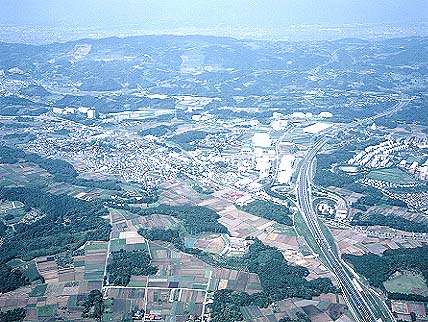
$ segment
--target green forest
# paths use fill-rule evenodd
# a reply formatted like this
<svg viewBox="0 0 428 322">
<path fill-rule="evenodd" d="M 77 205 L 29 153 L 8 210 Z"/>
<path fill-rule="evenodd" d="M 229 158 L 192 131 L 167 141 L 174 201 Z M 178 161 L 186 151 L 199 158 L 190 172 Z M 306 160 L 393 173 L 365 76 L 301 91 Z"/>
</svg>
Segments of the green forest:
<svg viewBox="0 0 428 322">
<path fill-rule="evenodd" d="M 143 276 L 149 275 L 156 274 L 157 268 L 151 265 L 151 259 L 147 251 L 127 251 L 122 249 L 111 253 L 111 262 L 107 266 L 108 282 L 115 285 L 127 286 L 129 282 L 132 275 Z"/>
<path fill-rule="evenodd" d="M 209 133 L 204 131 L 194 130 L 193 131 L 189 131 L 175 135 L 171 139 L 174 143 L 179 144 L 184 150 L 188 151 L 192 151 L 196 149 L 196 146 L 189 144 L 195 141 L 204 139 L 207 137 Z"/>
<path fill-rule="evenodd" d="M 291 213 L 289 208 L 285 206 L 276 204 L 272 202 L 263 200 L 256 200 L 238 208 L 249 213 L 266 219 L 275 221 L 282 224 L 289 226 L 293 225 L 293 222 L 290 216 Z"/>
<path fill-rule="evenodd" d="M 151 240 L 159 240 L 168 242 L 174 245 L 174 247 L 178 249 L 179 250 L 184 251 L 185 247 L 183 240 L 180 236 L 180 232 L 178 230 L 172 229 L 151 228 L 151 229 L 140 228 L 138 231 L 139 234 L 145 238 Z"/>
<path fill-rule="evenodd" d="M 5 293 L 11 291 L 12 291 L 22 286 L 29 284 L 29 279 L 24 276 L 23 275 L 20 270 L 14 270 L 9 266 L 3 263 L 0 263 L 0 293 Z"/>
<path fill-rule="evenodd" d="M 91 318 L 96 320 L 94 321 L 102 321 L 103 312 L 104 308 L 103 303 L 103 296 L 100 290 L 91 290 L 90 292 L 83 303 L 83 310 L 82 317 L 85 318 Z"/>
</svg>

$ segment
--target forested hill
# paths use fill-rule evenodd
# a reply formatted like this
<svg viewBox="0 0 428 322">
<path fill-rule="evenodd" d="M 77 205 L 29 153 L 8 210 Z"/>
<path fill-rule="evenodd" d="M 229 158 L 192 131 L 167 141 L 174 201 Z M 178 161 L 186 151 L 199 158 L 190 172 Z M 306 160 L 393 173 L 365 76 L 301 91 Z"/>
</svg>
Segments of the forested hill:
<svg viewBox="0 0 428 322">
<path fill-rule="evenodd" d="M 50 173 L 55 181 L 64 182 L 75 185 L 96 188 L 100 188 L 114 190 L 122 190 L 118 182 L 110 180 L 91 180 L 78 178 L 78 174 L 71 163 L 64 160 L 44 158 L 34 153 L 27 153 L 21 150 L 15 148 L 0 144 L 0 163 L 14 164 L 20 162 L 28 162 L 36 164 Z"/>
<path fill-rule="evenodd" d="M 4 238 L 2 247 L 0 249 L 0 262 L 5 262 L 14 258 L 20 258 L 27 260 L 40 256 L 55 254 L 70 249 L 76 249 L 82 245 L 88 240 L 108 240 L 110 231 L 110 225 L 100 217 L 108 214 L 101 202 L 88 202 L 65 195 L 55 195 L 38 188 L 17 187 L 13 188 L 2 187 L 0 191 L 0 199 L 12 201 L 20 201 L 27 207 L 38 209 L 44 216 L 30 225 L 20 224 L 15 225 L 15 232 Z"/>
</svg>

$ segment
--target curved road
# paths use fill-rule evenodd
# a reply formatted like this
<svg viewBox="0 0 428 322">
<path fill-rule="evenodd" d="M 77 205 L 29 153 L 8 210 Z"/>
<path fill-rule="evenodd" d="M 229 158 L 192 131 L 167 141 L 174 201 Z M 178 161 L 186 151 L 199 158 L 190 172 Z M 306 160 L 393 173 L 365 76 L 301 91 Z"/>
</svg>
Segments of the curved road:
<svg viewBox="0 0 428 322">
<path fill-rule="evenodd" d="M 336 276 L 340 286 L 342 289 L 346 299 L 352 310 L 356 319 L 366 322 L 373 322 L 378 321 L 371 307 L 367 301 L 366 296 L 359 285 L 353 283 L 353 277 L 349 276 L 343 262 L 331 248 L 327 239 L 320 227 L 317 216 L 312 204 L 311 183 L 313 171 L 313 164 L 317 154 L 330 139 L 326 137 L 318 141 L 307 154 L 300 169 L 297 184 L 297 198 L 299 207 L 302 214 L 321 251 L 332 271 Z M 395 113 L 408 103 L 410 99 L 401 99 L 401 101 L 390 110 L 380 114 L 365 119 L 353 121 L 345 127 L 349 128 L 371 122 L 379 118 Z M 337 127 L 337 130 L 342 130 L 345 126 Z"/>
</svg>

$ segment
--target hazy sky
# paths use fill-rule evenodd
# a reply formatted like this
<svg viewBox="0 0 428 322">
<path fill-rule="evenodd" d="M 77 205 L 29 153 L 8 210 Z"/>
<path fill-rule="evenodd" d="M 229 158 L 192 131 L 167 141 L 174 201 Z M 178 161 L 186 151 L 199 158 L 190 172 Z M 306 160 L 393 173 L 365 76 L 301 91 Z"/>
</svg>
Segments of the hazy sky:
<svg viewBox="0 0 428 322">
<path fill-rule="evenodd" d="M 231 26 L 258 27 L 272 27 L 285 26 L 293 24 L 322 24 L 367 23 L 398 22 L 403 23 L 428 22 L 428 0 L 265 0 L 261 1 L 247 0 L 99 0 L 0 0 L 0 24 L 40 24 L 55 25 L 60 24 L 84 26 L 104 26 L 122 24 L 135 24 L 160 26 L 165 23 L 180 26 L 186 24 L 190 24 L 194 26 L 208 27 L 223 23 Z"/>
</svg>

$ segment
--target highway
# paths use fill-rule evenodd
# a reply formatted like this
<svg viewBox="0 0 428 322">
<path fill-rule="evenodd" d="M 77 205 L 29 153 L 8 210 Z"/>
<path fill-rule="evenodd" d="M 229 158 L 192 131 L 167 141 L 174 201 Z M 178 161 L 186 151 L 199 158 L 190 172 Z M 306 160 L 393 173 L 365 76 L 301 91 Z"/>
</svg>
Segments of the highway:
<svg viewBox="0 0 428 322">
<path fill-rule="evenodd" d="M 330 139 L 328 136 L 321 139 L 310 149 L 305 158 L 299 172 L 296 190 L 298 205 L 311 233 L 314 237 L 319 247 L 322 254 L 326 260 L 329 267 L 335 275 L 347 302 L 357 321 L 372 322 L 379 321 L 372 309 L 368 303 L 366 296 L 357 282 L 353 281 L 353 277 L 348 275 L 345 266 L 340 257 L 332 250 L 326 237 L 320 227 L 316 213 L 313 208 L 311 190 L 314 161 L 317 154 Z M 411 99 L 402 99 L 393 108 L 384 112 L 368 118 L 355 121 L 349 124 L 337 127 L 335 132 L 367 123 L 371 123 L 377 119 L 395 113 L 408 103 Z"/>
<path fill-rule="evenodd" d="M 307 224 L 310 231 L 315 238 L 318 245 L 330 268 L 335 275 L 346 298 L 352 309 L 356 311 L 366 322 L 376 322 L 377 318 L 366 301 L 363 295 L 353 283 L 351 278 L 347 273 L 341 261 L 331 248 L 320 227 L 317 216 L 312 206 L 311 187 L 312 165 L 317 153 L 328 142 L 327 138 L 318 142 L 309 152 L 301 168 L 298 181 L 297 193 L 298 203 L 302 214 Z"/>
</svg>

